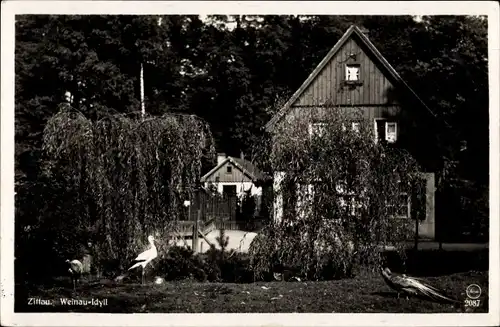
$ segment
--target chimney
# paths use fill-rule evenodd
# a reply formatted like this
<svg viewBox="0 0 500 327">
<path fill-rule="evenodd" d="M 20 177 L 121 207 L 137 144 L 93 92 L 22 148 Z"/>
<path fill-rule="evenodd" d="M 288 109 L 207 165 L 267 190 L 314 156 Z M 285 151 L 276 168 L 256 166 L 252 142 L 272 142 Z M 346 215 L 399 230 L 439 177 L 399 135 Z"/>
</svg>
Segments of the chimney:
<svg viewBox="0 0 500 327">
<path fill-rule="evenodd" d="M 226 159 L 227 157 L 225 153 L 218 153 L 217 156 L 217 165 L 218 165 Z"/>
<path fill-rule="evenodd" d="M 243 161 L 245 158 L 245 156 L 243 151 L 240 151 L 240 157 Z"/>
</svg>

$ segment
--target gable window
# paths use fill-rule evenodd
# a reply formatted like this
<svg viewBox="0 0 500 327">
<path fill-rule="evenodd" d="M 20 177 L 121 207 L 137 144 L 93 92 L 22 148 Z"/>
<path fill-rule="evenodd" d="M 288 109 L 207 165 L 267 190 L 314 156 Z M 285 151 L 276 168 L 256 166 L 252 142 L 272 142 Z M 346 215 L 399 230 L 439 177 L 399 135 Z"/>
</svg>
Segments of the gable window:
<svg viewBox="0 0 500 327">
<path fill-rule="evenodd" d="M 226 168 L 226 172 L 227 174 L 231 174 L 232 172 L 232 166 L 228 165 Z"/>
<path fill-rule="evenodd" d="M 360 65 L 358 64 L 348 64 L 344 67 L 346 67 L 345 77 L 346 81 L 351 82 L 359 81 L 360 79 Z"/>
</svg>

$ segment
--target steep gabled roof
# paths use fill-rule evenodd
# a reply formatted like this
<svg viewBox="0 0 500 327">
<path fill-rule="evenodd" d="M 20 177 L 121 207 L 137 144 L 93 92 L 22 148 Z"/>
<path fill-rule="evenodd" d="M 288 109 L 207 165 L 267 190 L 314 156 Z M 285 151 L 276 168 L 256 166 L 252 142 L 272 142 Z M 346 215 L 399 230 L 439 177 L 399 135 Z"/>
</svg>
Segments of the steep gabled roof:
<svg viewBox="0 0 500 327">
<path fill-rule="evenodd" d="M 236 165 L 241 166 L 243 170 L 247 172 L 249 175 L 253 176 L 252 180 L 265 179 L 266 175 L 258 168 L 251 162 L 245 159 L 243 159 L 235 157 L 231 157 L 235 163 Z"/>
<path fill-rule="evenodd" d="M 224 166 L 228 162 L 232 164 L 236 167 L 252 181 L 256 181 L 265 178 L 265 174 L 264 174 L 251 162 L 247 160 L 228 156 L 225 160 L 221 161 L 220 163 L 201 178 L 201 182 L 206 182 L 208 178 Z"/>
<path fill-rule="evenodd" d="M 421 104 L 425 108 L 435 117 L 437 117 L 428 106 L 418 96 L 389 63 L 361 30 L 360 28 L 352 24 L 349 28 L 318 65 L 299 88 L 276 114 L 272 118 L 265 126 L 266 130 L 270 131 L 277 121 L 278 121 L 288 113 L 293 104 L 306 90 L 330 61 L 351 37 L 354 33 L 378 62 L 375 63 L 384 67 L 392 79 L 393 80 L 399 83 L 411 93 Z"/>
</svg>

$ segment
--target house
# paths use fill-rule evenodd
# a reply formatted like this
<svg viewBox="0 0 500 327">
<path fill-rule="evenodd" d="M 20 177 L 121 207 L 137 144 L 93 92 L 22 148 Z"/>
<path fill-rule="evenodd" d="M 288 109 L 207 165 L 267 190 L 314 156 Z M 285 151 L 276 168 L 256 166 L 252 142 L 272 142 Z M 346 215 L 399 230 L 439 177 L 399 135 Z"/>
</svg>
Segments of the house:
<svg viewBox="0 0 500 327">
<path fill-rule="evenodd" d="M 373 128 L 374 142 L 383 141 L 397 145 L 402 137 L 407 126 L 399 117 L 404 117 L 404 110 L 410 107 L 401 104 L 412 103 L 411 110 L 419 110 L 428 115 L 433 113 L 408 85 L 382 55 L 368 38 L 367 31 L 353 25 L 345 33 L 323 59 L 299 88 L 266 125 L 266 130 L 271 133 L 284 121 L 290 121 L 297 117 L 307 117 L 306 113 L 313 111 L 332 110 L 343 108 L 348 111 L 352 109 L 361 110 L 364 119 L 368 120 Z M 425 203 L 421 203 L 425 208 L 424 213 L 418 217 L 419 221 L 418 232 L 420 236 L 431 239 L 435 239 L 434 198 L 434 174 L 431 169 L 421 173 L 426 185 Z M 282 204 L 283 200 L 279 194 L 274 198 L 274 218 L 280 220 L 283 214 Z M 309 121 L 309 133 L 319 133 L 324 122 Z M 400 204 L 409 210 L 403 210 L 403 218 L 412 219 L 411 200 Z M 276 172 L 274 178 L 274 189 L 278 188 L 285 172 Z M 354 123 L 349 128 L 356 130 L 359 126 Z"/>
<path fill-rule="evenodd" d="M 207 189 L 212 185 L 216 188 L 218 193 L 225 195 L 235 195 L 239 197 L 243 196 L 245 191 L 250 191 L 251 196 L 260 196 L 262 193 L 262 187 L 255 185 L 264 178 L 264 174 L 253 164 L 242 156 L 240 158 L 227 156 L 223 153 L 219 153 L 217 159 L 217 165 L 202 177 L 201 181 Z"/>
</svg>

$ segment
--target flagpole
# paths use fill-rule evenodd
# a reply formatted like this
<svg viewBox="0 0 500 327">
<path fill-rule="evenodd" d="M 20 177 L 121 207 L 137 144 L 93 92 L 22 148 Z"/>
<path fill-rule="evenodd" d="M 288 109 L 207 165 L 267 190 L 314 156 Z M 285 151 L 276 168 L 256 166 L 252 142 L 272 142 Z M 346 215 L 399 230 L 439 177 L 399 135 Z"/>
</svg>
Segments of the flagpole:
<svg viewBox="0 0 500 327">
<path fill-rule="evenodd" d="M 143 67 L 143 63 L 141 63 L 140 76 L 140 92 L 141 112 L 143 120 L 145 116 L 146 111 L 145 113 L 144 93 L 144 80 Z"/>
</svg>

